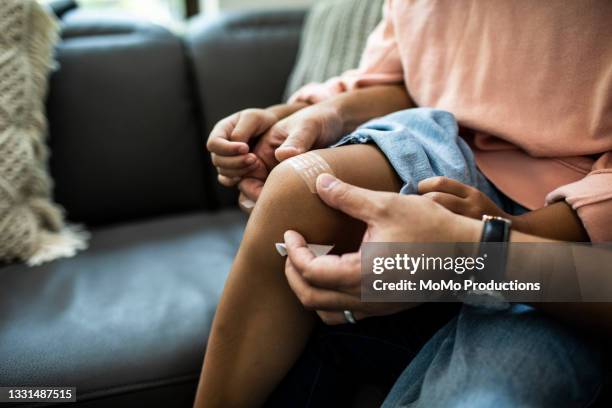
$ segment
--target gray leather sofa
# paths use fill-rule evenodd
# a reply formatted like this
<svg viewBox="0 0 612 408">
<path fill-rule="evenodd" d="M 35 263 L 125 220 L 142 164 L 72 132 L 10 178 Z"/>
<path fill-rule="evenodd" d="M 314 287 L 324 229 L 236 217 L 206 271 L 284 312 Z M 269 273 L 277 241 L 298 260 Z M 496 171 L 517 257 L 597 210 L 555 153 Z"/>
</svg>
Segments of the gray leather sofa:
<svg viewBox="0 0 612 408">
<path fill-rule="evenodd" d="M 205 136 L 219 118 L 246 107 L 280 103 L 286 80 L 294 63 L 304 12 L 248 12 L 193 20 L 183 38 L 155 25 L 116 15 L 89 14 L 64 1 L 56 10 L 63 22 L 63 39 L 57 48 L 58 70 L 52 75 L 48 100 L 50 128 L 51 172 L 55 181 L 55 198 L 64 206 L 71 221 L 86 224 L 92 232 L 91 247 L 76 257 L 32 268 L 17 264 L 0 267 L 0 386 L 77 386 L 78 407 L 187 407 L 191 405 L 211 320 L 234 254 L 241 239 L 245 218 L 235 207 L 235 193 L 218 187 L 205 148 Z"/>
<path fill-rule="evenodd" d="M 226 115 L 246 107 L 271 105 L 280 101 L 296 56 L 304 11 L 246 12 L 192 20 L 183 38 L 151 24 L 124 16 L 92 14 L 74 8 L 73 0 L 55 0 L 55 10 L 63 22 L 63 39 L 56 49 L 60 67 L 52 76 L 48 104 L 50 125 L 51 171 L 55 181 L 55 195 L 72 221 L 86 224 L 93 233 L 90 248 L 77 256 L 31 269 L 17 264 L 0 267 L 0 386 L 77 386 L 78 407 L 191 407 L 212 316 L 233 256 L 240 241 L 245 218 L 235 207 L 236 193 L 218 186 L 204 146 L 205 138 L 214 123 Z M 605 400 L 598 406 L 610 406 Z"/>
</svg>

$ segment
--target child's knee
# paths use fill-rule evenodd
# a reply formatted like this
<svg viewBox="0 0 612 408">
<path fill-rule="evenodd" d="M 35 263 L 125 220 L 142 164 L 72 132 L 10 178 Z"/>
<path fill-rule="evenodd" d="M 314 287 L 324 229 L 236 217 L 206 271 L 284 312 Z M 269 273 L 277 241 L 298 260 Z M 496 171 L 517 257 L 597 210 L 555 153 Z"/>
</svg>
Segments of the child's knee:
<svg viewBox="0 0 612 408">
<path fill-rule="evenodd" d="M 281 163 L 276 169 L 275 177 L 285 178 L 289 173 L 292 177 L 297 175 L 304 185 L 312 194 L 316 194 L 316 181 L 318 176 L 324 173 L 334 174 L 332 167 L 324 157 L 323 152 L 315 151 L 312 151 L 293 157 Z"/>
<path fill-rule="evenodd" d="M 327 166 L 319 161 L 324 159 L 322 153 L 318 158 L 308 157 L 304 160 L 301 156 L 286 160 L 274 168 L 268 178 L 249 221 L 246 234 L 253 234 L 275 242 L 280 242 L 283 238 L 283 233 L 290 229 L 300 232 L 309 243 L 334 244 L 341 250 L 354 250 L 355 244 L 363 235 L 363 224 L 327 206 L 318 196 L 313 188 L 317 176 L 323 172 L 337 172 L 336 163 L 330 160 L 332 164 Z M 307 168 L 309 175 L 300 174 L 304 167 L 311 165 L 315 168 Z M 316 154 L 311 152 L 300 156 Z M 342 236 L 338 235 L 342 230 Z"/>
<path fill-rule="evenodd" d="M 276 239 L 282 239 L 282 234 L 289 229 L 298 231 L 309 241 L 315 243 L 323 243 L 336 241 L 336 233 L 341 225 L 348 226 L 349 222 L 349 217 L 339 213 L 326 205 L 320 199 L 313 188 L 317 175 L 324 171 L 332 170 L 321 165 L 316 158 L 310 157 L 305 160 L 299 156 L 284 161 L 273 169 L 268 178 L 249 221 L 249 231 L 256 231 L 258 235 L 272 236 Z M 301 172 L 302 166 L 313 162 L 316 168 L 311 170 L 306 178 Z M 315 153 L 307 153 L 301 156 L 311 155 Z"/>
<path fill-rule="evenodd" d="M 314 185 L 317 176 L 312 174 L 306 177 L 300 173 L 300 168 L 296 165 L 295 160 L 303 160 L 299 157 L 286 160 L 275 167 L 269 175 L 257 204 L 258 212 L 265 211 L 270 217 L 298 216 L 312 210 L 313 206 L 320 205 L 320 201 L 314 189 Z M 275 211 L 271 215 L 270 211 Z"/>
</svg>

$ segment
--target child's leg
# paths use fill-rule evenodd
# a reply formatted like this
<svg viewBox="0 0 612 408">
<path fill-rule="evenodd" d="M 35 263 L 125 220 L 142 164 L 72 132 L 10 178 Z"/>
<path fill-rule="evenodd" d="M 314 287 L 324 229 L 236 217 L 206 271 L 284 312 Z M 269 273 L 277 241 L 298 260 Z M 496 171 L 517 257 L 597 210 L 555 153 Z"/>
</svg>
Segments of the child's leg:
<svg viewBox="0 0 612 408">
<path fill-rule="evenodd" d="M 196 400 L 197 408 L 260 406 L 291 367 L 303 349 L 315 321 L 315 314 L 304 310 L 287 284 L 284 272 L 284 259 L 277 254 L 273 243 L 283 241 L 283 233 L 289 229 L 300 231 L 310 243 L 335 244 L 337 253 L 357 250 L 364 231 L 364 225 L 326 206 L 312 193 L 290 164 L 285 162 L 275 168 L 268 180 L 248 223 L 240 249 L 236 257 L 214 320 Z M 396 191 L 401 187 L 400 181 L 382 153 L 373 145 L 355 145 L 317 151 L 327 162 L 338 177 L 348 182 L 370 189 Z"/>
</svg>

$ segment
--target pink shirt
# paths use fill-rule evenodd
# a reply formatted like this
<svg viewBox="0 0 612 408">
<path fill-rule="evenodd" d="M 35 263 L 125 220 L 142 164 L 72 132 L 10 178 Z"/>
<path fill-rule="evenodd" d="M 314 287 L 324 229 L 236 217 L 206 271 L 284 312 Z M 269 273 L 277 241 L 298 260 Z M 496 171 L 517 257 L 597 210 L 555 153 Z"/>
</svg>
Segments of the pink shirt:
<svg viewBox="0 0 612 408">
<path fill-rule="evenodd" d="M 452 112 L 462 126 L 473 130 L 472 144 L 480 169 L 505 194 L 532 210 L 554 201 L 565 199 L 577 211 L 593 241 L 612 241 L 612 0 L 553 0 L 549 1 L 515 0 L 386 0 L 384 19 L 370 37 L 359 68 L 345 73 L 322 84 L 309 84 L 297 92 L 291 99 L 317 102 L 339 93 L 363 87 L 404 82 L 416 105 L 439 108 Z"/>
</svg>

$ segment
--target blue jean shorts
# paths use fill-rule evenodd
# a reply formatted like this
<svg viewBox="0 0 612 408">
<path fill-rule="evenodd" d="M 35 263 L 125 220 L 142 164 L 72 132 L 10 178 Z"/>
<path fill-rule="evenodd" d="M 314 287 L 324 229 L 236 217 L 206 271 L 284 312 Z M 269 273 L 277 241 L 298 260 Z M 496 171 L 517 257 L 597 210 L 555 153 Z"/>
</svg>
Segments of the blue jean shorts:
<svg viewBox="0 0 612 408">
<path fill-rule="evenodd" d="M 467 143 L 460 137 L 458 124 L 453 115 L 446 111 L 429 108 L 415 108 L 396 112 L 386 116 L 369 121 L 350 134 L 346 135 L 332 147 L 345 145 L 373 143 L 381 150 L 404 184 L 400 190 L 400 194 L 417 194 L 417 184 L 422 180 L 436 176 L 445 176 L 476 188 L 485 194 L 507 213 L 520 214 L 527 210 L 504 195 L 483 175 L 477 167 L 473 153 Z"/>
</svg>

